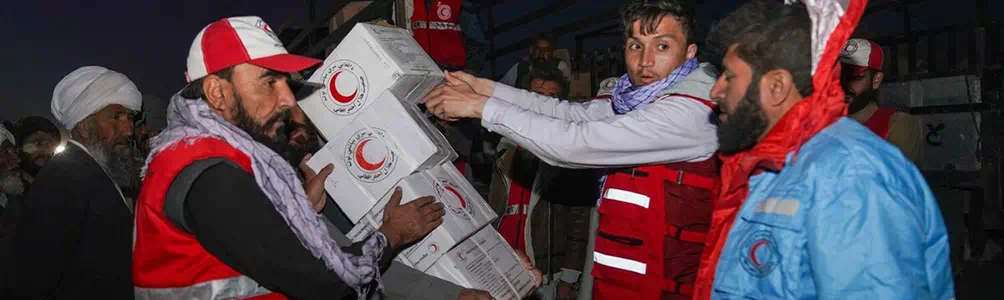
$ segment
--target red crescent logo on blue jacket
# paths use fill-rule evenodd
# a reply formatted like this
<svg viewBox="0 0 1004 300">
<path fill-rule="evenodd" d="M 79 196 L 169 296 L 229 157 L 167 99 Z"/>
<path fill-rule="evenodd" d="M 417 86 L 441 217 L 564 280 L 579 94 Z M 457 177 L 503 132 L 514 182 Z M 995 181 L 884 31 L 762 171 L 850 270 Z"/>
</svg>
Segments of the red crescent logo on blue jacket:
<svg viewBox="0 0 1004 300">
<path fill-rule="evenodd" d="M 767 230 L 757 230 L 750 233 L 742 240 L 739 249 L 745 252 L 740 255 L 743 268 L 752 275 L 758 277 L 764 277 L 770 274 L 781 262 L 781 254 L 778 250 L 778 245 L 771 231 Z"/>
</svg>

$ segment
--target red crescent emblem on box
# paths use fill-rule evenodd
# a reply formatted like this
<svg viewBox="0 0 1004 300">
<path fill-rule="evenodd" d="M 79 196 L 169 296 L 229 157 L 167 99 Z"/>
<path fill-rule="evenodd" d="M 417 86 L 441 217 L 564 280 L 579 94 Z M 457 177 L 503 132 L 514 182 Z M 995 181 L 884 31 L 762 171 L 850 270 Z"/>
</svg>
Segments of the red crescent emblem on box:
<svg viewBox="0 0 1004 300">
<path fill-rule="evenodd" d="M 444 190 L 445 189 L 453 194 L 459 199 L 462 210 L 467 208 L 467 204 L 466 200 L 456 189 L 451 186 L 444 186 Z"/>
<path fill-rule="evenodd" d="M 345 95 L 341 93 L 338 89 L 336 82 L 339 77 L 342 73 L 342 71 L 337 71 L 331 78 L 328 85 L 333 98 L 336 101 L 344 104 L 352 102 L 356 97 L 358 93 L 358 86 L 354 89 L 351 95 Z"/>
<path fill-rule="evenodd" d="M 355 159 L 360 168 L 366 171 L 370 172 L 375 171 L 379 169 L 384 165 L 386 161 L 386 156 L 379 162 L 374 164 L 366 160 L 364 156 L 364 149 L 367 144 L 374 139 L 370 138 L 363 141 L 357 146 L 355 153 Z"/>
</svg>

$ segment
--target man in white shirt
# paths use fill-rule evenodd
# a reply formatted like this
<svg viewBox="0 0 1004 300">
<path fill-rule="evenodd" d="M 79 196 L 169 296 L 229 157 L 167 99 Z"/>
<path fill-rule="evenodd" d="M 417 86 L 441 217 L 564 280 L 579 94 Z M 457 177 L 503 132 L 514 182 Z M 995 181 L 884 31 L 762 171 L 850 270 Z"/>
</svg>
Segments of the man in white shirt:
<svg viewBox="0 0 1004 300">
<path fill-rule="evenodd" d="M 708 64 L 699 65 L 696 58 L 695 15 L 687 1 L 675 0 L 630 1 L 622 11 L 625 39 L 625 60 L 628 71 L 614 86 L 610 99 L 599 99 L 584 103 L 573 103 L 528 92 L 462 73 L 447 73 L 448 83 L 436 88 L 425 98 L 427 107 L 441 119 L 479 118 L 485 128 L 500 134 L 554 166 L 574 168 L 616 168 L 606 177 L 599 209 L 599 224 L 592 259 L 593 292 L 596 298 L 668 298 L 689 299 L 711 212 L 711 190 L 717 178 L 718 166 L 713 156 L 718 146 L 715 127 L 710 117 L 715 105 L 707 100 L 716 74 Z M 658 251 L 665 255 L 638 255 Z M 585 286 L 582 295 L 591 295 Z M 629 228 L 647 228 L 643 232 Z"/>
<path fill-rule="evenodd" d="M 512 67 L 503 77 L 499 82 L 513 87 L 529 89 L 529 76 L 532 71 L 539 69 L 558 69 L 566 81 L 570 78 L 570 66 L 565 62 L 555 57 L 554 52 L 556 44 L 555 39 L 552 35 L 544 33 L 537 36 L 535 42 L 531 45 L 530 52 L 530 57 L 523 60 Z"/>
</svg>

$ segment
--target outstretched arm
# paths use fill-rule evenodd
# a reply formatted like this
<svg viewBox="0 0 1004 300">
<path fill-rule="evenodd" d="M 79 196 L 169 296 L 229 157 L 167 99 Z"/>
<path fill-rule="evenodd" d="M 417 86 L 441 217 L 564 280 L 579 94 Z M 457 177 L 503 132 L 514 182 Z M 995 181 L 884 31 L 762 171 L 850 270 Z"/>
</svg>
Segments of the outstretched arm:
<svg viewBox="0 0 1004 300">
<path fill-rule="evenodd" d="M 487 102 L 483 111 L 483 126 L 508 138 L 552 165 L 571 168 L 597 168 L 654 164 L 687 161 L 699 161 L 709 158 L 717 148 L 717 138 L 714 126 L 707 120 L 712 110 L 700 102 L 681 97 L 667 97 L 641 110 L 596 121 L 569 121 L 540 115 L 504 102 L 494 100 Z"/>
<path fill-rule="evenodd" d="M 497 82 L 460 72 L 446 72 L 447 84 L 443 86 L 452 86 L 459 90 L 467 90 L 471 92 L 466 100 L 472 101 L 480 97 L 486 98 L 490 96 L 500 101 L 504 101 L 526 110 L 546 116 L 569 121 L 593 121 L 615 116 L 609 99 L 599 99 L 584 103 L 577 103 L 545 96 Z M 439 98 L 443 91 L 438 92 L 433 91 L 426 98 L 427 106 L 437 106 L 441 102 Z M 448 103 L 446 109 L 451 110 L 457 103 Z M 479 114 L 466 117 L 480 118 Z"/>
</svg>

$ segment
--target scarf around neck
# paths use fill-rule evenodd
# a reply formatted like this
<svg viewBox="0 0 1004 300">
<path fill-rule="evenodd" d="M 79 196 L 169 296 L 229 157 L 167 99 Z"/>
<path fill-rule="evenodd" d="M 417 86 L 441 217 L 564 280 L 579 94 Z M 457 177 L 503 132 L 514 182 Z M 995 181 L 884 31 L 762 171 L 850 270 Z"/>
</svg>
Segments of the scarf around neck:
<svg viewBox="0 0 1004 300">
<path fill-rule="evenodd" d="M 335 272 L 345 283 L 356 291 L 359 299 L 365 299 L 371 283 L 375 281 L 377 290 L 382 290 L 382 280 L 380 276 L 378 264 L 388 243 L 387 238 L 379 232 L 368 237 L 362 245 L 362 255 L 355 255 L 343 251 L 330 234 L 322 219 L 322 215 L 316 213 L 310 206 L 301 182 L 292 166 L 278 154 L 264 145 L 253 140 L 249 134 L 221 118 L 202 99 L 190 100 L 177 94 L 172 97 L 167 112 L 168 127 L 151 141 L 151 150 L 142 173 L 145 177 L 146 168 L 158 153 L 181 142 L 191 143 L 200 138 L 216 138 L 226 142 L 250 158 L 255 181 L 303 245 L 315 257 L 323 261 L 327 268 Z"/>
<path fill-rule="evenodd" d="M 687 76 L 700 65 L 695 57 L 686 60 L 683 64 L 662 80 L 644 86 L 634 87 L 627 73 L 622 75 L 615 86 L 612 92 L 612 104 L 614 112 L 619 115 L 624 114 L 637 109 L 641 109 L 654 100 L 659 93 L 669 88 Z"/>
<path fill-rule="evenodd" d="M 813 53 L 813 65 L 812 82 L 814 92 L 793 106 L 764 137 L 751 149 L 729 155 L 722 155 L 721 186 L 713 192 L 714 209 L 694 288 L 694 299 L 710 299 L 717 266 L 729 233 L 741 207 L 748 197 L 750 177 L 760 171 L 781 172 L 789 153 L 793 153 L 789 161 L 794 162 L 798 156 L 797 150 L 806 142 L 821 131 L 836 122 L 846 114 L 843 89 L 839 82 L 840 65 L 836 62 L 841 49 L 862 16 L 866 5 L 866 0 L 803 0 L 809 11 L 813 24 L 813 49 L 805 49 Z"/>
</svg>

